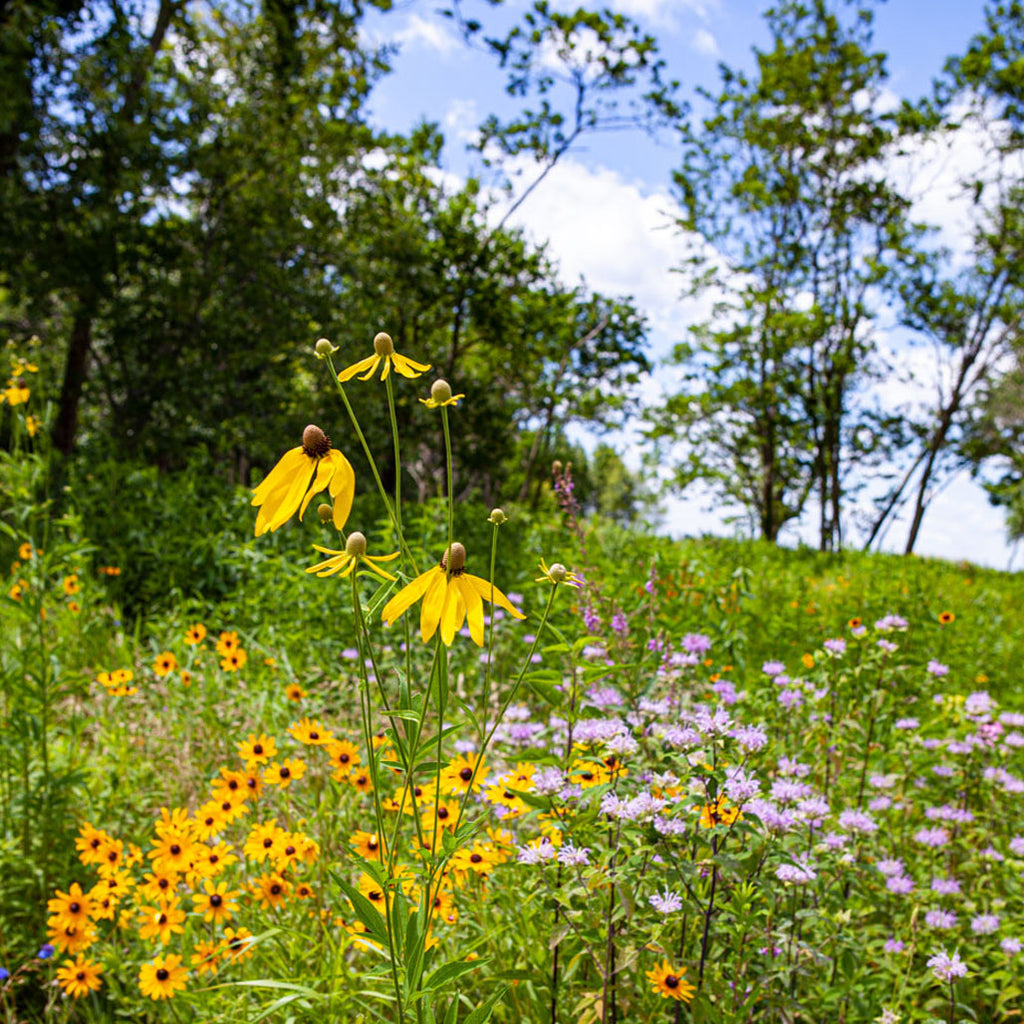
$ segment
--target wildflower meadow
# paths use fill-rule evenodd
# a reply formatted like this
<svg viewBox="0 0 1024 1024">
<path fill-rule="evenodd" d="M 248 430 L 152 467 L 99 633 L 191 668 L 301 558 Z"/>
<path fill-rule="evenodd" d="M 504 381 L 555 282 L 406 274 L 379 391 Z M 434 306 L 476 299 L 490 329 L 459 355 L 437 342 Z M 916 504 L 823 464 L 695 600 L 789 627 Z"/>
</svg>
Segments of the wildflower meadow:
<svg viewBox="0 0 1024 1024">
<path fill-rule="evenodd" d="M 175 590 L 155 612 L 126 620 L 117 593 L 125 567 L 105 559 L 72 511 L 55 517 L 40 495 L 52 468 L 29 352 L 18 352 L 3 411 L 14 441 L 0 464 L 3 561 L 11 566 L 0 604 L 0 839 L 0 1017 L 2 1021 L 387 1021 L 419 1024 L 505 1022 L 1003 1021 L 1020 1016 L 1024 970 L 1024 705 L 1015 682 L 1021 660 L 1020 577 L 953 564 L 875 555 L 827 555 L 724 540 L 673 542 L 581 515 L 570 465 L 554 466 L 550 512 L 459 503 L 451 426 L 474 400 L 378 332 L 368 352 L 319 339 L 308 356 L 336 403 L 331 421 L 298 426 L 254 490 L 237 489 L 228 514 L 241 526 L 219 558 L 244 570 L 229 597 L 205 603 Z M 443 498 L 419 506 L 402 494 L 398 398 L 415 398 L 444 468 Z M 393 479 L 386 480 L 349 399 L 356 389 L 374 389 L 392 425 Z"/>
</svg>

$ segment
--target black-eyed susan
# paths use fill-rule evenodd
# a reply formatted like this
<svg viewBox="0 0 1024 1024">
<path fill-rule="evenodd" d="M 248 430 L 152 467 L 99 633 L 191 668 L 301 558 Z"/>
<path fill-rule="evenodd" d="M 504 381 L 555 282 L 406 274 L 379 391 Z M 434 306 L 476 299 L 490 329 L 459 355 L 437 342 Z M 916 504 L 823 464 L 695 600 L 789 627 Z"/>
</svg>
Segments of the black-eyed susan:
<svg viewBox="0 0 1024 1024">
<path fill-rule="evenodd" d="M 329 746 L 334 741 L 334 733 L 328 729 L 317 719 L 311 719 L 307 716 L 292 724 L 287 731 L 289 735 L 304 745 L 320 745 Z"/>
<path fill-rule="evenodd" d="M 352 466 L 344 455 L 332 446 L 329 437 L 317 426 L 309 424 L 302 433 L 302 445 L 287 451 L 255 490 L 251 505 L 259 507 L 255 528 L 255 536 L 278 529 L 298 511 L 300 521 L 312 497 L 327 488 L 333 502 L 333 523 L 341 531 L 348 518 L 355 492 L 355 476 Z"/>
<path fill-rule="evenodd" d="M 19 558 L 23 561 L 27 561 L 33 557 L 33 548 L 31 543 L 27 542 L 24 542 L 19 545 L 18 552 Z"/>
<path fill-rule="evenodd" d="M 153 869 L 158 872 L 165 872 L 184 873 L 189 867 L 191 863 L 194 841 L 190 831 L 176 831 L 172 830 L 159 837 L 154 849 L 149 852 L 148 857 L 153 860 Z"/>
<path fill-rule="evenodd" d="M 408 379 L 413 379 L 430 369 L 430 364 L 423 364 L 396 352 L 392 338 L 386 332 L 379 332 L 373 339 L 374 354 L 347 367 L 338 373 L 339 382 L 345 382 L 362 373 L 360 380 L 368 380 L 373 377 L 379 367 L 383 364 L 381 380 L 386 381 L 392 369 L 398 374 Z"/>
<path fill-rule="evenodd" d="M 177 872 L 165 871 L 155 871 L 146 874 L 137 891 L 144 898 L 155 901 L 169 902 L 176 890 L 179 876 Z"/>
<path fill-rule="evenodd" d="M 277 753 L 276 741 L 265 734 L 250 733 L 245 741 L 238 745 L 238 754 L 246 764 L 267 764 Z"/>
<path fill-rule="evenodd" d="M 475 753 L 471 752 L 460 755 L 451 761 L 441 772 L 440 777 L 441 791 L 448 794 L 465 794 L 472 787 L 473 792 L 479 792 L 483 786 L 488 770 L 483 759 Z"/>
<path fill-rule="evenodd" d="M 70 924 L 61 924 L 54 916 L 47 919 L 47 938 L 49 943 L 54 946 L 57 951 L 74 955 L 86 949 L 96 941 L 97 935 L 94 925 L 90 922 L 82 925 Z"/>
<path fill-rule="evenodd" d="M 193 863 L 193 873 L 205 877 L 214 876 L 227 867 L 237 862 L 238 858 L 233 852 L 234 846 L 223 841 L 211 847 L 198 844 Z"/>
<path fill-rule="evenodd" d="M 158 655 L 154 662 L 153 669 L 154 673 L 159 677 L 164 677 L 168 675 L 178 667 L 178 663 L 176 657 L 172 652 L 164 651 Z"/>
<path fill-rule="evenodd" d="M 260 862 L 272 856 L 272 849 L 279 834 L 284 831 L 277 826 L 275 818 L 271 820 L 254 825 L 243 846 L 243 853 L 248 860 Z"/>
<path fill-rule="evenodd" d="M 382 556 L 366 556 L 367 542 L 365 537 L 361 532 L 355 531 L 348 536 L 344 550 L 331 549 L 313 544 L 314 549 L 330 557 L 306 569 L 306 573 L 315 573 L 319 577 L 328 577 L 339 573 L 343 577 L 349 576 L 360 562 L 378 576 L 389 581 L 394 581 L 395 577 L 381 568 L 377 563 L 390 561 L 398 557 L 398 552 Z"/>
<path fill-rule="evenodd" d="M 184 912 L 178 905 L 176 896 L 171 902 L 154 906 L 148 906 L 140 908 L 140 922 L 139 934 L 144 939 L 156 939 L 165 946 L 170 940 L 173 934 L 182 934 L 184 930 L 183 925 L 186 916 Z"/>
<path fill-rule="evenodd" d="M 103 859 L 102 848 L 105 842 L 112 838 L 105 830 L 99 829 L 86 822 L 79 827 L 79 834 L 75 841 L 75 845 L 79 858 L 83 865 L 96 864 L 101 863 Z M 106 674 L 101 672 L 101 676 Z"/>
<path fill-rule="evenodd" d="M 225 671 L 232 672 L 238 671 L 245 666 L 247 659 L 247 654 L 244 648 L 238 647 L 222 657 L 220 663 L 221 668 Z"/>
<path fill-rule="evenodd" d="M 223 811 L 220 804 L 217 800 L 211 800 L 206 802 L 197 809 L 193 826 L 193 831 L 197 839 L 204 841 L 208 840 L 221 833 L 228 823 L 228 814 Z"/>
<path fill-rule="evenodd" d="M 188 645 L 194 646 L 202 643 L 207 634 L 206 626 L 200 622 L 190 626 L 186 632 L 184 642 Z"/>
<path fill-rule="evenodd" d="M 742 817 L 742 813 L 738 808 L 729 806 L 728 800 L 724 794 L 719 794 L 714 801 L 704 804 L 700 809 L 699 825 L 704 828 L 710 828 L 720 825 L 731 826 L 734 822 Z"/>
<path fill-rule="evenodd" d="M 367 771 L 353 770 L 348 778 L 354 788 L 362 794 L 366 794 L 372 792 L 372 781 Z M 336 772 L 334 778 L 338 777 Z"/>
<path fill-rule="evenodd" d="M 188 969 L 182 966 L 182 957 L 175 954 L 165 956 L 156 956 L 153 961 L 142 966 L 139 975 L 139 984 L 142 995 L 157 1000 L 173 998 L 176 992 L 185 988 L 187 981 Z"/>
<path fill-rule="evenodd" d="M 103 970 L 101 965 L 86 959 L 80 953 L 74 961 L 68 959 L 57 971 L 57 979 L 66 995 L 74 999 L 86 996 L 91 992 L 98 991 L 102 984 L 100 976 Z"/>
<path fill-rule="evenodd" d="M 420 621 L 420 634 L 424 642 L 428 642 L 440 626 L 442 642 L 449 647 L 464 621 L 468 621 L 471 638 L 479 647 L 484 645 L 483 600 L 499 606 L 519 620 L 526 617 L 509 602 L 505 595 L 488 581 L 465 572 L 466 551 L 461 543 L 453 543 L 439 564 L 417 577 L 390 600 L 382 610 L 382 619 L 390 626 L 416 601 L 423 597 Z"/>
<path fill-rule="evenodd" d="M 349 843 L 357 854 L 364 859 L 370 861 L 380 861 L 383 850 L 383 844 L 377 833 L 371 833 L 360 830 L 352 834 L 349 839 Z"/>
<path fill-rule="evenodd" d="M 216 646 L 217 653 L 223 657 L 240 646 L 240 640 L 237 631 L 222 631 L 219 636 Z"/>
<path fill-rule="evenodd" d="M 80 592 L 81 588 L 79 578 L 75 573 L 65 578 L 62 582 L 62 588 L 65 595 L 70 596 L 74 595 Z"/>
<path fill-rule="evenodd" d="M 55 896 L 48 900 L 48 910 L 53 915 L 51 919 L 56 926 L 69 926 L 82 927 L 87 925 L 94 909 L 93 901 L 88 893 L 84 893 L 80 885 L 76 882 L 71 884 L 67 893 L 57 890 Z"/>
<path fill-rule="evenodd" d="M 261 875 L 252 886 L 252 892 L 259 899 L 261 907 L 265 909 L 271 908 L 276 909 L 284 905 L 288 898 L 292 886 L 277 872 Z"/>
<path fill-rule="evenodd" d="M 242 961 L 252 956 L 255 939 L 251 931 L 244 927 L 236 929 L 228 927 L 224 931 L 224 948 L 227 956 L 233 961 Z"/>
<path fill-rule="evenodd" d="M 292 782 L 302 778 L 306 770 L 306 764 L 302 760 L 294 758 L 286 758 L 279 763 L 274 761 L 263 770 L 263 781 L 268 784 L 277 786 L 282 789 L 287 788 Z"/>
<path fill-rule="evenodd" d="M 297 683 L 290 683 L 285 686 L 284 692 L 286 699 L 296 703 L 300 702 L 307 696 L 307 692 Z"/>
<path fill-rule="evenodd" d="M 203 881 L 203 892 L 193 893 L 192 900 L 196 913 L 202 914 L 205 921 L 219 925 L 230 919 L 236 909 L 235 899 L 240 895 L 239 891 L 229 891 L 227 882 L 222 882 L 215 884 L 210 878 Z"/>
<path fill-rule="evenodd" d="M 347 740 L 336 740 L 328 745 L 327 750 L 329 760 L 334 769 L 333 777 L 339 781 L 344 781 L 355 766 L 359 764 L 361 759 L 358 749 L 355 744 Z"/>
<path fill-rule="evenodd" d="M 648 979 L 652 982 L 653 990 L 658 993 L 664 998 L 668 998 L 687 1003 L 691 1001 L 696 991 L 695 987 L 684 979 L 685 968 L 675 968 L 665 959 L 653 969 L 645 972 Z"/>
<path fill-rule="evenodd" d="M 219 968 L 220 962 L 221 944 L 214 941 L 201 940 L 194 943 L 191 964 L 196 970 L 197 975 L 201 977 L 205 974 L 215 974 Z"/>
<path fill-rule="evenodd" d="M 941 612 L 938 616 L 939 625 L 946 625 L 950 624 L 955 620 L 955 616 L 953 612 L 948 610 Z"/>
</svg>

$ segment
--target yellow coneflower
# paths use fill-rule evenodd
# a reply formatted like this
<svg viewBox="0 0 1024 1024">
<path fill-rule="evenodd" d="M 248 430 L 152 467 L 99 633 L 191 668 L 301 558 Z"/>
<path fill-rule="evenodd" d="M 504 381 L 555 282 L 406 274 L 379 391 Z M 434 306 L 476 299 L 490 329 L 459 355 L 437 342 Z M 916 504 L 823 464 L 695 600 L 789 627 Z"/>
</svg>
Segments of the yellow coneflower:
<svg viewBox="0 0 1024 1024">
<path fill-rule="evenodd" d="M 256 862 L 260 862 L 270 857 L 275 841 L 284 830 L 278 827 L 274 818 L 266 822 L 257 823 L 250 832 L 243 846 L 243 852 L 246 858 Z"/>
<path fill-rule="evenodd" d="M 86 959 L 80 953 L 75 960 L 66 960 L 62 966 L 57 970 L 57 979 L 66 994 L 74 999 L 86 996 L 91 992 L 98 991 L 102 984 L 100 977 L 104 967 Z"/>
<path fill-rule="evenodd" d="M 380 861 L 384 846 L 378 834 L 359 830 L 350 836 L 349 843 L 357 854 L 367 861 Z"/>
<path fill-rule="evenodd" d="M 654 991 L 658 993 L 664 998 L 668 998 L 687 1003 L 691 1001 L 696 991 L 695 987 L 684 979 L 685 968 L 674 968 L 666 959 L 652 970 L 645 972 L 648 978 L 652 983 Z"/>
<path fill-rule="evenodd" d="M 139 886 L 138 891 L 140 895 L 147 899 L 162 902 L 169 902 L 176 890 L 179 876 L 177 872 L 163 871 L 155 871 L 145 875 L 143 882 Z"/>
<path fill-rule="evenodd" d="M 240 645 L 240 640 L 237 631 L 222 631 L 219 636 L 216 646 L 216 650 L 219 655 L 224 656 L 237 649 Z"/>
<path fill-rule="evenodd" d="M 242 961 L 252 956 L 255 940 L 252 932 L 245 928 L 225 928 L 224 933 L 224 949 L 232 961 Z"/>
<path fill-rule="evenodd" d="M 72 574 L 65 578 L 62 582 L 62 588 L 65 595 L 70 596 L 74 595 L 80 592 L 81 588 L 78 575 Z"/>
<path fill-rule="evenodd" d="M 440 626 L 441 640 L 449 647 L 464 622 L 468 622 L 471 637 L 478 646 L 484 646 L 483 600 L 504 608 L 514 618 L 525 619 L 502 592 L 487 581 L 465 572 L 466 551 L 462 544 L 454 543 L 439 564 L 419 576 L 400 591 L 386 604 L 382 612 L 382 620 L 391 625 L 414 603 L 422 597 L 420 632 L 423 641 L 428 642 Z"/>
<path fill-rule="evenodd" d="M 441 772 L 440 779 L 442 792 L 449 794 L 465 794 L 472 785 L 473 792 L 478 792 L 482 789 L 488 770 L 485 765 L 485 761 L 473 752 L 460 755 L 451 761 Z"/>
<path fill-rule="evenodd" d="M 282 876 L 276 873 L 261 875 L 252 886 L 252 892 L 259 898 L 261 907 L 265 909 L 270 908 L 277 909 L 285 903 L 290 892 L 291 886 Z"/>
<path fill-rule="evenodd" d="M 334 768 L 333 777 L 339 781 L 344 781 L 352 770 L 359 764 L 361 759 L 357 746 L 347 740 L 337 740 L 328 745 L 327 752 L 330 763 Z"/>
<path fill-rule="evenodd" d="M 47 919 L 47 935 L 48 941 L 59 952 L 74 955 L 86 949 L 96 941 L 97 935 L 95 927 L 91 922 L 82 925 L 68 924 L 61 924 L 54 916 Z"/>
<path fill-rule="evenodd" d="M 220 943 L 212 941 L 201 940 L 194 943 L 191 959 L 192 966 L 196 968 L 197 975 L 201 977 L 205 974 L 216 974 L 219 968 L 219 962 L 221 947 Z"/>
<path fill-rule="evenodd" d="M 182 873 L 189 868 L 194 844 L 190 831 L 172 831 L 160 836 L 155 848 L 148 853 L 148 857 L 153 861 L 154 870 L 158 872 L 171 872 Z"/>
<path fill-rule="evenodd" d="M 374 354 L 347 367 L 338 373 L 339 382 L 345 382 L 360 374 L 364 374 L 358 379 L 366 381 L 371 378 L 383 363 L 381 380 L 386 381 L 392 369 L 398 374 L 408 379 L 413 379 L 430 369 L 430 365 L 420 363 L 400 354 L 395 351 L 393 340 L 386 332 L 379 332 L 373 339 Z"/>
<path fill-rule="evenodd" d="M 444 406 L 457 406 L 460 400 L 466 396 L 462 393 L 453 395 L 451 386 L 447 380 L 440 378 L 433 382 L 430 392 L 430 397 L 426 399 L 419 399 L 420 403 L 432 409 Z"/>
<path fill-rule="evenodd" d="M 286 699 L 297 703 L 304 699 L 307 695 L 306 691 L 297 683 L 290 683 L 285 688 L 285 693 Z"/>
<path fill-rule="evenodd" d="M 220 803 L 215 799 L 206 802 L 196 810 L 193 831 L 196 838 L 201 841 L 205 841 L 219 834 L 227 825 L 228 817 L 222 809 Z"/>
<path fill-rule="evenodd" d="M 730 807 L 727 797 L 723 794 L 719 794 L 714 802 L 704 804 L 700 810 L 699 825 L 704 828 L 710 828 L 720 825 L 731 826 L 734 822 L 742 817 L 742 813 L 737 807 Z"/>
<path fill-rule="evenodd" d="M 310 424 L 303 431 L 301 446 L 288 450 L 255 490 L 251 504 L 259 508 L 255 528 L 255 536 L 278 529 L 298 511 L 300 521 L 312 497 L 327 487 L 333 502 L 333 522 L 338 531 L 343 528 L 350 512 L 355 490 L 355 476 L 352 466 L 341 452 L 333 448 L 327 435 L 317 426 Z"/>
<path fill-rule="evenodd" d="M 390 561 L 398 557 L 398 552 L 381 556 L 366 556 L 367 542 L 365 537 L 361 532 L 355 531 L 348 536 L 344 550 L 331 549 L 313 544 L 314 549 L 330 557 L 306 569 L 306 573 L 313 573 L 322 578 L 338 574 L 343 578 L 349 576 L 360 562 L 379 577 L 389 581 L 395 581 L 395 577 L 380 567 L 377 563 Z"/>
<path fill-rule="evenodd" d="M 156 1000 L 169 999 L 186 986 L 188 971 L 182 965 L 182 957 L 175 954 L 165 956 L 156 956 L 152 962 L 142 966 L 138 977 L 141 994 Z"/>
<path fill-rule="evenodd" d="M 612 780 L 610 773 L 606 771 L 604 765 L 591 761 L 576 759 L 569 774 L 569 782 L 580 785 L 584 790 L 608 783 Z"/>
<path fill-rule="evenodd" d="M 79 827 L 79 835 L 74 842 L 82 865 L 97 864 L 103 861 L 102 846 L 112 838 L 106 831 L 97 828 L 86 822 Z"/>
</svg>

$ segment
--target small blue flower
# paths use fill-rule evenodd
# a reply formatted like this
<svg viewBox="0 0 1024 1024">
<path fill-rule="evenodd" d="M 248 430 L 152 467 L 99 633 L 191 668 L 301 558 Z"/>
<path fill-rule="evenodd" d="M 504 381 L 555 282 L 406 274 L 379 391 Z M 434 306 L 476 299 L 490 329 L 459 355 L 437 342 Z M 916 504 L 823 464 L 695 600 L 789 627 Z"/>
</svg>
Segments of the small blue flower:
<svg viewBox="0 0 1024 1024">
<path fill-rule="evenodd" d="M 0 967 L 0 982 L 4 981 L 10 977 L 10 973 L 9 970 L 3 967 Z"/>
<path fill-rule="evenodd" d="M 54 948 L 51 944 L 47 943 L 40 947 L 36 955 L 38 959 L 48 959 L 52 957 L 54 953 Z"/>
</svg>

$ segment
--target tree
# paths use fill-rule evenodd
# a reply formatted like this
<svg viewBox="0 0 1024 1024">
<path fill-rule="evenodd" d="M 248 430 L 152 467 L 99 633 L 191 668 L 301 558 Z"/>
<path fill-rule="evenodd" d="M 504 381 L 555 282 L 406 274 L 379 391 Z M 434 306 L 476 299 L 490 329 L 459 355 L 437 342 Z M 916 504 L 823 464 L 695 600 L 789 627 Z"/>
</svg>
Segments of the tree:
<svg viewBox="0 0 1024 1024">
<path fill-rule="evenodd" d="M 691 330 L 693 340 L 676 348 L 674 360 L 688 369 L 685 387 L 654 414 L 651 436 L 662 445 L 680 438 L 689 442 L 687 461 L 677 468 L 676 485 L 684 487 L 701 478 L 747 512 L 761 536 L 775 541 L 783 527 L 803 514 L 813 495 L 822 550 L 842 546 L 844 502 L 858 485 L 855 468 L 884 459 L 892 439 L 870 428 L 887 423 L 877 411 L 858 404 L 858 387 L 874 373 L 871 339 L 875 305 L 908 247 L 907 201 L 887 182 L 881 162 L 899 135 L 896 116 L 883 111 L 879 95 L 886 76 L 883 54 L 871 51 L 871 9 L 859 5 L 847 24 L 822 0 L 785 0 L 766 13 L 773 45 L 756 54 L 755 75 L 721 67 L 723 90 L 716 96 L 701 92 L 711 111 L 700 123 L 683 125 L 684 163 L 675 180 L 686 214 L 680 226 L 695 235 L 694 254 L 683 270 L 691 295 L 714 297 L 713 318 Z"/>
</svg>

